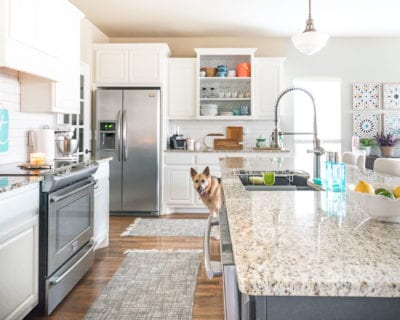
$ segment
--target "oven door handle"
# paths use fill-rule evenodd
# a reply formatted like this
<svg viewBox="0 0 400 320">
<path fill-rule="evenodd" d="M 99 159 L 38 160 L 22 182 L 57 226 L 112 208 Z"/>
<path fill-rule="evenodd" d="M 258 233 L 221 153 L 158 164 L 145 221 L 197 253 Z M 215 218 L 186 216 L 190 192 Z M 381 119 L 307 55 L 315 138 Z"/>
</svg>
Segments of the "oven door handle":
<svg viewBox="0 0 400 320">
<path fill-rule="evenodd" d="M 211 263 L 210 256 L 210 243 L 211 227 L 219 224 L 218 220 L 214 220 L 212 216 L 213 215 L 209 215 L 203 241 L 203 251 L 205 270 L 207 276 L 210 280 L 217 276 L 221 276 L 222 274 L 222 269 L 220 265 L 220 263 L 218 263 L 218 270 L 213 270 Z"/>
<path fill-rule="evenodd" d="M 49 279 L 49 284 L 52 285 L 56 285 L 62 281 L 72 270 L 76 268 L 76 266 L 80 264 L 91 252 L 92 248 L 94 245 L 93 241 L 91 241 L 90 243 L 89 241 L 88 249 L 86 253 L 60 276 L 56 276 Z"/>
<path fill-rule="evenodd" d="M 78 188 L 64 194 L 58 196 L 54 195 L 50 197 L 50 202 L 55 203 L 67 198 L 70 196 L 88 188 L 95 185 L 96 183 L 96 181 L 91 180 L 91 181 L 81 187 Z"/>
</svg>

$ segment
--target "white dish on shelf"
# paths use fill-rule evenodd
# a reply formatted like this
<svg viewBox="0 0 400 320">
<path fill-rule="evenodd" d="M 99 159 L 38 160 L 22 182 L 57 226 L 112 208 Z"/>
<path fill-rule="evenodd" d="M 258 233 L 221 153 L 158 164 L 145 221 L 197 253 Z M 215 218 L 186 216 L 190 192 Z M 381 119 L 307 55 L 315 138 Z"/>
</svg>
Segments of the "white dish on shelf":
<svg viewBox="0 0 400 320">
<path fill-rule="evenodd" d="M 225 112 L 221 112 L 220 115 L 221 116 L 233 116 L 233 112 L 231 111 L 223 111 Z"/>
<path fill-rule="evenodd" d="M 379 221 L 389 222 L 400 223 L 400 198 L 394 199 L 381 195 L 377 195 L 368 193 L 363 193 L 354 191 L 355 185 L 351 184 L 347 186 L 350 191 L 352 197 L 354 197 L 356 204 L 360 209 L 366 213 L 372 218 Z M 394 187 L 386 184 L 372 184 L 375 190 L 378 188 L 383 188 L 387 190 L 392 191 L 393 188 Z"/>
<path fill-rule="evenodd" d="M 218 105 L 216 104 L 204 104 L 200 105 L 200 115 L 205 116 L 213 116 L 218 115 Z"/>
</svg>

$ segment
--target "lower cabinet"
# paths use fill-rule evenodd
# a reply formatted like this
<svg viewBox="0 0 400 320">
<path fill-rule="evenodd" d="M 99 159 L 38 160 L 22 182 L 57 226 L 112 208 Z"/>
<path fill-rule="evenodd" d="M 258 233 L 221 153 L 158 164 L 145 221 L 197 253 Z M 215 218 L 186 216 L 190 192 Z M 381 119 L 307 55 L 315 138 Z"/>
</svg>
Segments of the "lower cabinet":
<svg viewBox="0 0 400 320">
<path fill-rule="evenodd" d="M 2 213 L 0 220 L 0 319 L 21 319 L 29 313 L 38 303 L 38 233 L 39 201 L 39 183 L 35 183 L 30 185 L 16 189 L 0 194 L 0 205 Z"/>
<path fill-rule="evenodd" d="M 163 202 L 164 206 L 163 211 L 164 213 L 175 212 L 180 210 L 195 209 L 194 211 L 202 211 L 207 212 L 207 209 L 201 201 L 196 190 L 194 189 L 191 177 L 190 168 L 194 168 L 197 172 L 202 172 L 208 165 L 212 176 L 220 177 L 219 165 L 218 164 L 219 155 L 206 155 L 207 159 L 203 159 L 203 155 L 187 154 L 177 154 L 172 152 L 171 154 L 166 154 L 164 158 L 165 161 L 164 174 Z"/>
<path fill-rule="evenodd" d="M 109 161 L 100 161 L 98 169 L 94 176 L 97 181 L 94 194 L 94 233 L 95 249 L 102 248 L 108 246 L 109 242 Z"/>
</svg>

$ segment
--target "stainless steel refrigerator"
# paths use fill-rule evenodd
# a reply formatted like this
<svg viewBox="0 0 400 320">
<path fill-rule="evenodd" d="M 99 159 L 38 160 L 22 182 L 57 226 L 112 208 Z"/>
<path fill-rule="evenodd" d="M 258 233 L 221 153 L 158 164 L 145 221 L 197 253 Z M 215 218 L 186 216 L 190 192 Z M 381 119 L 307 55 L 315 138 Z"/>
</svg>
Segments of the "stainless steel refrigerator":
<svg viewBox="0 0 400 320">
<path fill-rule="evenodd" d="M 95 91 L 94 125 L 94 143 L 97 157 L 113 157 L 110 166 L 110 214 L 159 215 L 160 207 L 159 193 L 160 131 L 160 89 L 125 89 L 103 88 Z"/>
</svg>

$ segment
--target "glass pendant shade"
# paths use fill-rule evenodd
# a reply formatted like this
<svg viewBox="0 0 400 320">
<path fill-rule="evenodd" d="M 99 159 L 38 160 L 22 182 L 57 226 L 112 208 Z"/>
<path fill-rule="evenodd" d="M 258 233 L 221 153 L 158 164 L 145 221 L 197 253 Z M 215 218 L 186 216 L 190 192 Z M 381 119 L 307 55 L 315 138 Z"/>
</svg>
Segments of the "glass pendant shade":
<svg viewBox="0 0 400 320">
<path fill-rule="evenodd" d="M 307 55 L 311 55 L 317 52 L 323 48 L 326 44 L 329 38 L 328 34 L 315 31 L 305 31 L 305 32 L 292 36 L 292 41 L 297 50 Z"/>
</svg>

